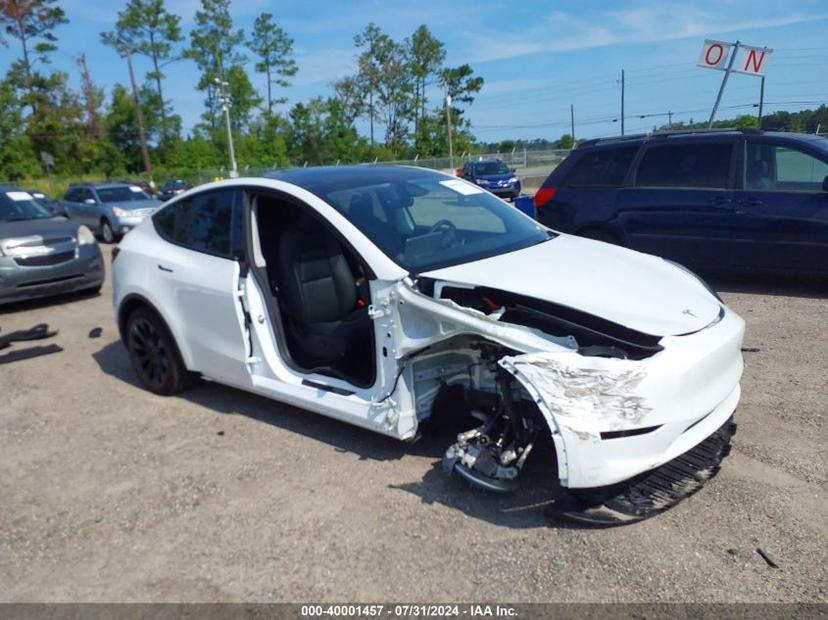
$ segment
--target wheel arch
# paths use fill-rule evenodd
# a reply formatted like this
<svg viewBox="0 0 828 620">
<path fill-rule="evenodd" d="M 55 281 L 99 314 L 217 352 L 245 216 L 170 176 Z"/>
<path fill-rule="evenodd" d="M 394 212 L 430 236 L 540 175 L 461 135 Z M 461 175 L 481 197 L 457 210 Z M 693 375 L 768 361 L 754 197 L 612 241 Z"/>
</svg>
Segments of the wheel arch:
<svg viewBox="0 0 828 620">
<path fill-rule="evenodd" d="M 152 312 L 160 319 L 171 338 L 177 354 L 182 361 L 185 367 L 189 370 L 193 370 L 192 360 L 188 349 L 181 346 L 182 340 L 181 336 L 171 327 L 171 323 L 164 314 L 149 300 L 144 296 L 138 293 L 130 293 L 120 302 L 117 312 L 117 321 L 120 338 L 125 342 L 126 332 L 126 325 L 130 315 L 137 309 L 142 307 L 146 308 Z"/>
</svg>

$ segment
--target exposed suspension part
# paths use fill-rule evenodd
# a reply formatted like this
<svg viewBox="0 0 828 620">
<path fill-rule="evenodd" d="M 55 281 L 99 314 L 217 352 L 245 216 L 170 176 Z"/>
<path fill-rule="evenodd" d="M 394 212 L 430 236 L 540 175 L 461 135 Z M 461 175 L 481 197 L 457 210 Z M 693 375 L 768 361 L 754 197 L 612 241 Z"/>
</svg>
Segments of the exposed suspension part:
<svg viewBox="0 0 828 620">
<path fill-rule="evenodd" d="M 514 398 L 515 383 L 513 377 L 497 365 L 496 349 L 484 350 L 489 368 L 496 378 L 498 397 L 496 406 L 490 411 L 473 410 L 471 415 L 484 422 L 481 426 L 459 434 L 456 443 L 449 447 L 443 459 L 443 468 L 448 473 L 455 472 L 474 486 L 491 492 L 510 493 L 518 488 L 518 476 L 533 448 L 539 426 L 530 404 Z"/>
</svg>

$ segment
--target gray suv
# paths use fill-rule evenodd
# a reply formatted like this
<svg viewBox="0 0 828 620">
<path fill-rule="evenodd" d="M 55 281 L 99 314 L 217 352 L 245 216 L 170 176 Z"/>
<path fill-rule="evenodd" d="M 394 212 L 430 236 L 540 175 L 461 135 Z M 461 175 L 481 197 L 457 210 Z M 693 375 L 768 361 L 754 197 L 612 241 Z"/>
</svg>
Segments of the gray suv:
<svg viewBox="0 0 828 620">
<path fill-rule="evenodd" d="M 107 243 L 112 243 L 155 211 L 163 203 L 152 198 L 136 185 L 121 183 L 107 183 L 105 184 L 83 184 L 71 185 L 65 193 L 62 203 L 67 215 L 73 220 L 87 226 Z"/>
</svg>

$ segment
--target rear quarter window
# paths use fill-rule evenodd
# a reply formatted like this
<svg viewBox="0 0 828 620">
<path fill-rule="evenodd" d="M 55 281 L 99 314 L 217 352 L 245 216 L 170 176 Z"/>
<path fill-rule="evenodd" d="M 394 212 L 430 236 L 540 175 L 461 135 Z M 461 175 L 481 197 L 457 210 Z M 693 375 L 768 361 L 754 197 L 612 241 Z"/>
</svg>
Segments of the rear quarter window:
<svg viewBox="0 0 828 620">
<path fill-rule="evenodd" d="M 626 146 L 628 147 L 595 150 L 584 155 L 574 165 L 572 169 L 566 177 L 564 184 L 571 187 L 618 187 L 622 186 L 628 171 L 638 151 L 639 146 Z"/>
</svg>

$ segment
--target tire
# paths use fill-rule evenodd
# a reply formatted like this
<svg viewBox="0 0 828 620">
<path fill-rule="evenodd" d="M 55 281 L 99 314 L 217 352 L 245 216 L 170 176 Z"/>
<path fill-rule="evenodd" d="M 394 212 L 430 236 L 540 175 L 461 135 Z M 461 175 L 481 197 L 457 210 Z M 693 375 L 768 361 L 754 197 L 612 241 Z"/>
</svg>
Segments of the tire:
<svg viewBox="0 0 828 620">
<path fill-rule="evenodd" d="M 580 235 L 578 236 L 619 246 L 623 245 L 617 235 L 606 230 L 600 229 L 588 229 L 577 234 Z"/>
<path fill-rule="evenodd" d="M 105 218 L 101 220 L 101 237 L 104 242 L 108 244 L 111 244 L 115 242 L 115 234 L 109 222 Z"/>
<path fill-rule="evenodd" d="M 147 307 L 139 307 L 130 314 L 127 320 L 124 336 L 131 363 L 143 387 L 158 395 L 171 395 L 182 391 L 194 383 L 195 375 L 189 372 L 184 365 L 177 347 L 169 331 L 161 318 Z"/>
</svg>

